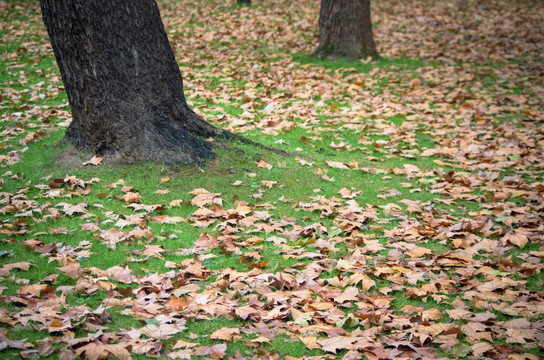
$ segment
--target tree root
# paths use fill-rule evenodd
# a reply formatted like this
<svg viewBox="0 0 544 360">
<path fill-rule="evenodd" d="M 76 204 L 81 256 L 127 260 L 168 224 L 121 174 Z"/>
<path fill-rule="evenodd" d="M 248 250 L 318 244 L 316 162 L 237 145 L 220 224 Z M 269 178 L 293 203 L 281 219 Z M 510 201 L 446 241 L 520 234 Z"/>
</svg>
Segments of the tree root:
<svg viewBox="0 0 544 360">
<path fill-rule="evenodd" d="M 285 156 L 290 155 L 286 151 L 272 146 L 262 144 L 248 139 L 242 136 L 223 129 L 218 129 L 218 135 L 222 138 L 228 140 L 232 140 L 237 141 L 241 143 L 264 149 L 275 153 L 281 155 Z"/>
<path fill-rule="evenodd" d="M 272 146 L 262 144 L 248 139 L 238 134 L 236 134 L 224 129 L 219 129 L 213 126 L 195 113 L 188 106 L 185 110 L 185 116 L 190 118 L 190 121 L 184 123 L 186 124 L 190 124 L 191 128 L 186 129 L 195 136 L 200 136 L 218 138 L 222 140 L 233 141 L 237 141 L 241 143 L 264 149 L 284 156 L 290 155 L 285 151 Z"/>
</svg>

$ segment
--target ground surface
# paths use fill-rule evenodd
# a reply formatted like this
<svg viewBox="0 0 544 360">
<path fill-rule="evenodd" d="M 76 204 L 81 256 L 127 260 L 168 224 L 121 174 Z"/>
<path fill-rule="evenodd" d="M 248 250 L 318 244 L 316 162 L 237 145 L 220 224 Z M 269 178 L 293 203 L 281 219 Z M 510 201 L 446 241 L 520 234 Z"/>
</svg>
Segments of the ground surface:
<svg viewBox="0 0 544 360">
<path fill-rule="evenodd" d="M 99 163 L 88 154 L 75 154 L 57 145 L 70 119 L 69 108 L 40 17 L 37 2 L 1 1 L 0 225 L 0 357 L 82 358 L 236 358 L 258 356 L 265 358 L 460 358 L 535 359 L 544 357 L 543 215 L 544 79 L 544 2 L 535 1 L 373 1 L 376 42 L 384 60 L 373 63 L 361 61 L 314 62 L 307 57 L 317 45 L 317 1 L 254 1 L 256 6 L 239 8 L 230 1 L 191 1 L 161 1 L 161 10 L 183 74 L 187 96 L 197 111 L 216 125 L 292 153 L 288 158 L 236 143 L 240 150 L 219 151 L 217 159 L 204 168 Z"/>
</svg>

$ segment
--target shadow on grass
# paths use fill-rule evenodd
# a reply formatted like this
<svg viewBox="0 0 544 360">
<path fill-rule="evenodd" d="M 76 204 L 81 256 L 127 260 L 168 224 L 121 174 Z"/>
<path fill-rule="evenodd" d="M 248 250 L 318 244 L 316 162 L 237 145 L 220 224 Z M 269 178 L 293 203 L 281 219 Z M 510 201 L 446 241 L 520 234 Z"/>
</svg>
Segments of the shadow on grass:
<svg viewBox="0 0 544 360">
<path fill-rule="evenodd" d="M 380 68 L 406 70 L 414 70 L 426 66 L 436 66 L 432 62 L 402 57 L 400 58 L 383 58 L 373 61 L 361 60 L 346 58 L 339 58 L 332 60 L 321 59 L 305 53 L 295 53 L 292 57 L 294 61 L 298 62 L 303 65 L 312 64 L 327 68 L 332 70 L 345 69 L 350 69 L 352 68 L 361 73 L 370 73 L 373 69 Z"/>
</svg>

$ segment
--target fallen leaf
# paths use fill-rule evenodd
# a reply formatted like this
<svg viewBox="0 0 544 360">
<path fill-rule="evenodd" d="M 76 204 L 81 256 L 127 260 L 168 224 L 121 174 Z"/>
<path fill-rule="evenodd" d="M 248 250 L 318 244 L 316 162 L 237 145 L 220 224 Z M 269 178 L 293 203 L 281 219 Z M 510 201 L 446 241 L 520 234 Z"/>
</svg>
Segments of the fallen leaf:
<svg viewBox="0 0 544 360">
<path fill-rule="evenodd" d="M 84 166 L 88 165 L 92 165 L 97 166 L 103 161 L 103 158 L 101 157 L 93 156 L 91 159 L 83 163 Z"/>
</svg>

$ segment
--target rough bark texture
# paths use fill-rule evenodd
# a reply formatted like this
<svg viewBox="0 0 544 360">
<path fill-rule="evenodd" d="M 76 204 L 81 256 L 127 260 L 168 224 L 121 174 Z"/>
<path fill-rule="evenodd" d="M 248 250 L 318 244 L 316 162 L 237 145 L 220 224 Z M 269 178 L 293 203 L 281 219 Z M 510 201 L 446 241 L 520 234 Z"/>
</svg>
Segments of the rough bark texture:
<svg viewBox="0 0 544 360">
<path fill-rule="evenodd" d="M 364 58 L 370 56 L 374 58 L 380 57 L 378 56 L 373 38 L 370 11 L 370 0 L 322 0 L 321 5 L 319 22 L 320 40 L 319 46 L 315 52 L 315 55 L 322 58 L 337 57 Z"/>
<path fill-rule="evenodd" d="M 156 161 L 168 163 L 198 163 L 212 156 L 211 147 L 202 137 L 224 136 L 226 132 L 215 128 L 195 114 L 188 106 L 184 97 L 182 77 L 164 28 L 155 0 L 40 0 L 45 25 L 46 25 L 72 110 L 73 120 L 64 137 L 80 149 L 89 149 L 98 154 L 115 154 L 131 160 Z"/>
</svg>

